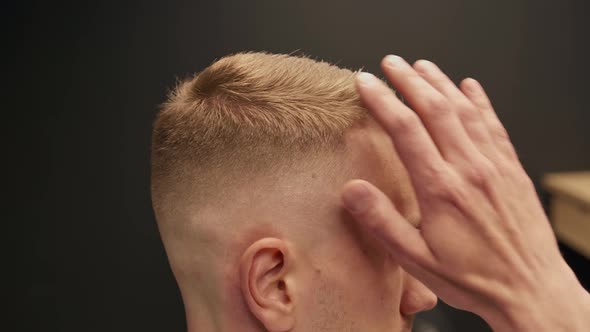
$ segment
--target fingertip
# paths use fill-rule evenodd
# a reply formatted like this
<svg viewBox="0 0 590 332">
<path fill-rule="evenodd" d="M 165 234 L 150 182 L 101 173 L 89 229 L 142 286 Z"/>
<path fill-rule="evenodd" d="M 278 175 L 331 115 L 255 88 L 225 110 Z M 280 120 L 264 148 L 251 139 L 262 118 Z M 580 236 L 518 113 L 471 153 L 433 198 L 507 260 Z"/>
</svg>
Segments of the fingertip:
<svg viewBox="0 0 590 332">
<path fill-rule="evenodd" d="M 391 54 L 389 54 L 384 57 L 381 62 L 381 66 L 383 69 L 390 68 L 394 69 L 403 66 L 404 62 L 405 62 L 403 58 L 399 56 Z"/>
<path fill-rule="evenodd" d="M 367 182 L 362 180 L 353 180 L 344 185 L 342 192 L 342 201 L 346 209 L 350 212 L 354 214 L 358 214 L 366 211 L 369 207 L 373 196 Z"/>
<path fill-rule="evenodd" d="M 387 227 L 387 222 L 390 218 L 399 219 L 399 213 L 391 206 L 391 202 L 384 199 L 384 195 L 380 190 L 370 183 L 366 181 L 357 179 L 349 182 L 343 187 L 342 194 L 342 200 L 345 208 L 354 218 L 361 227 L 378 237 L 383 237 Z"/>
<path fill-rule="evenodd" d="M 418 59 L 420 60 L 415 61 L 413 65 L 413 68 L 417 71 L 421 73 L 422 73 L 439 68 L 434 63 L 428 60 L 422 59 Z"/>
<path fill-rule="evenodd" d="M 468 77 L 468 78 L 463 79 L 460 84 L 460 87 L 463 92 L 470 93 L 475 93 L 481 90 L 481 86 L 478 82 L 478 81 L 472 78 Z"/>
<path fill-rule="evenodd" d="M 377 78 L 372 74 L 367 72 L 359 72 L 356 76 L 356 83 L 359 88 L 365 88 L 374 86 L 377 82 Z"/>
</svg>

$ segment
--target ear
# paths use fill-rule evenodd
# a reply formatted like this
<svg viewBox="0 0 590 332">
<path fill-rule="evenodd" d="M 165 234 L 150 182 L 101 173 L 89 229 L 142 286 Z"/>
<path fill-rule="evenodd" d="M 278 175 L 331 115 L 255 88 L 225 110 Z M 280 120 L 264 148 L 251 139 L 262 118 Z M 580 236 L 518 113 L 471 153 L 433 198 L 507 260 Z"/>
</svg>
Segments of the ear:
<svg viewBox="0 0 590 332">
<path fill-rule="evenodd" d="M 264 238 L 257 241 L 247 248 L 240 261 L 240 276 L 242 293 L 250 310 L 266 328 L 270 332 L 290 331 L 295 323 L 293 296 L 294 280 L 291 269 L 293 258 L 292 253 L 284 241 L 276 238 Z"/>
</svg>

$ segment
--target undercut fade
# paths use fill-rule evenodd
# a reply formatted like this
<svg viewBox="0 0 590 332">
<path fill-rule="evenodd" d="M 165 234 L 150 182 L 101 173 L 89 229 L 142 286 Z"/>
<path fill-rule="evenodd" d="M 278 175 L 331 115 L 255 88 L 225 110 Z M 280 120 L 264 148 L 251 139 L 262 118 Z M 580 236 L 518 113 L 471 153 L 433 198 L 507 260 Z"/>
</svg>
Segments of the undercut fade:
<svg viewBox="0 0 590 332">
<path fill-rule="evenodd" d="M 355 72 L 326 63 L 299 56 L 258 53 L 241 53 L 221 58 L 190 79 L 180 82 L 163 105 L 154 123 L 152 141 L 152 198 L 155 209 L 165 203 L 163 198 L 175 185 L 189 181 L 197 191 L 215 188 L 220 178 L 228 174 L 264 171 L 280 163 L 291 163 L 313 154 L 325 153 L 342 148 L 344 132 L 358 120 L 367 117 L 366 110 L 362 107 L 354 85 Z"/>
</svg>

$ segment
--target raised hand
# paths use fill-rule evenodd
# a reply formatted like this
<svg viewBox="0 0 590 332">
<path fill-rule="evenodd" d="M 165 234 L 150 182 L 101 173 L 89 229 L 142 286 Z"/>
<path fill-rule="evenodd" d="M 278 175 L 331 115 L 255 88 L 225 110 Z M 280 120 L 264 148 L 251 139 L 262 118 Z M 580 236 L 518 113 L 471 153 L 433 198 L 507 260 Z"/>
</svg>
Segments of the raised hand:
<svg viewBox="0 0 590 332">
<path fill-rule="evenodd" d="M 482 87 L 473 79 L 464 79 L 459 88 L 433 63 L 422 60 L 411 66 L 398 56 L 387 56 L 381 64 L 387 78 L 404 97 L 413 109 L 401 102 L 387 85 L 369 73 L 360 73 L 357 78 L 357 87 L 363 103 L 374 117 L 389 134 L 402 161 L 409 172 L 419 203 L 422 217 L 420 227 L 416 228 L 403 218 L 386 195 L 366 181 L 353 180 L 343 188 L 343 202 L 359 223 L 385 242 L 391 253 L 407 271 L 423 282 L 448 304 L 481 315 L 495 330 L 514 331 L 586 331 L 590 326 L 590 296 L 581 286 L 561 256 L 556 241 L 530 179 L 523 169 L 506 132 L 495 113 Z"/>
</svg>

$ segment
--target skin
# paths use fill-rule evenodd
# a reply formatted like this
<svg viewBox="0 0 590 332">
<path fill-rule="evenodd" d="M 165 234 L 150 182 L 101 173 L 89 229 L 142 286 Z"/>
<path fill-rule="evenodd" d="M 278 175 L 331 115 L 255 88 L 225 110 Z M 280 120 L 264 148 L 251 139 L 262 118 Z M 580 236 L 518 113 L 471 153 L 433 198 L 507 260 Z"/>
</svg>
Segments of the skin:
<svg viewBox="0 0 590 332">
<path fill-rule="evenodd" d="M 431 62 L 420 60 L 412 66 L 397 56 L 387 56 L 382 63 L 382 68 L 388 79 L 401 93 L 413 109 L 405 106 L 384 83 L 367 73 L 358 74 L 357 88 L 365 105 L 391 137 L 414 186 L 422 218 L 419 228 L 413 227 L 382 190 L 368 181 L 356 180 L 347 183 L 342 190 L 342 200 L 361 228 L 369 232 L 384 243 L 388 251 L 403 268 L 425 284 L 446 302 L 456 307 L 474 312 L 484 318 L 495 331 L 586 331 L 590 325 L 590 294 L 584 290 L 559 253 L 556 240 L 529 178 L 523 169 L 505 130 L 498 119 L 482 87 L 474 79 L 466 79 L 457 87 Z"/>
<path fill-rule="evenodd" d="M 213 245 L 195 250 L 212 254 L 202 260 L 209 262 L 206 271 L 217 284 L 195 281 L 193 277 L 178 279 L 186 309 L 189 331 L 346 331 L 355 332 L 410 331 L 414 314 L 434 307 L 438 298 L 427 288 L 405 271 L 387 250 L 383 243 L 358 226 L 342 204 L 339 194 L 340 188 L 351 179 L 360 178 L 370 181 L 380 188 L 408 220 L 417 225 L 420 218 L 417 202 L 406 171 L 396 154 L 390 138 L 374 120 L 370 119 L 358 123 L 345 134 L 345 149 L 332 157 L 320 156 L 319 160 L 253 176 L 235 186 L 226 196 L 199 212 L 199 218 L 218 220 L 211 224 L 231 223 L 231 233 L 227 225 L 219 229 L 217 243 L 228 244 L 218 248 Z"/>
</svg>

